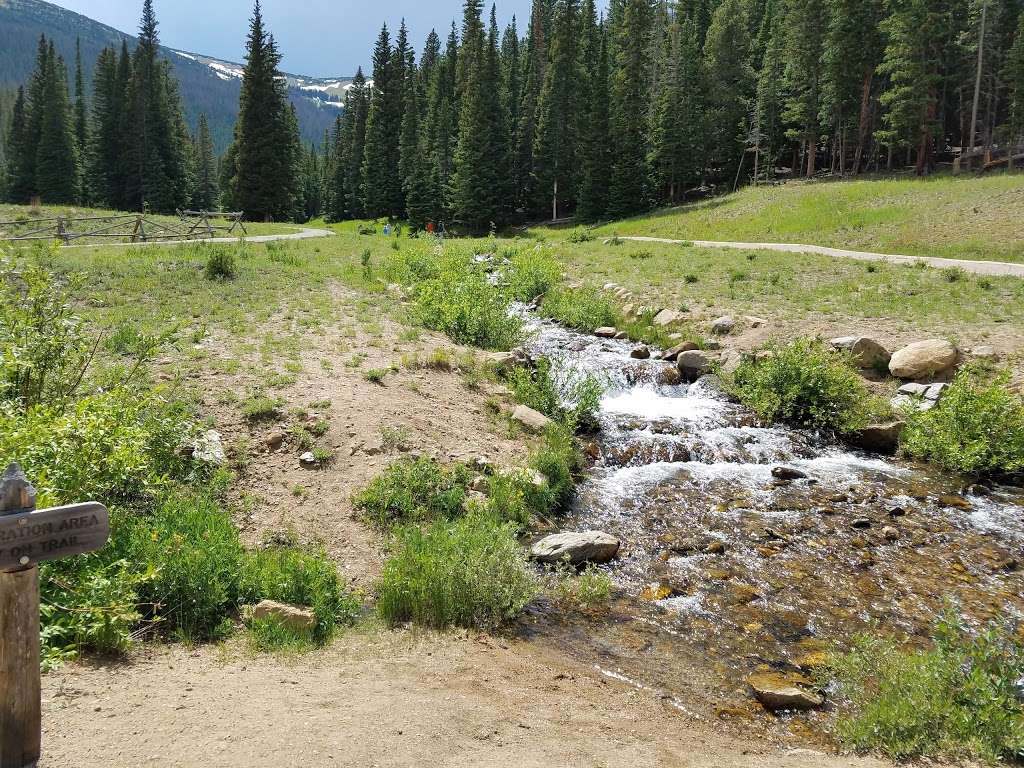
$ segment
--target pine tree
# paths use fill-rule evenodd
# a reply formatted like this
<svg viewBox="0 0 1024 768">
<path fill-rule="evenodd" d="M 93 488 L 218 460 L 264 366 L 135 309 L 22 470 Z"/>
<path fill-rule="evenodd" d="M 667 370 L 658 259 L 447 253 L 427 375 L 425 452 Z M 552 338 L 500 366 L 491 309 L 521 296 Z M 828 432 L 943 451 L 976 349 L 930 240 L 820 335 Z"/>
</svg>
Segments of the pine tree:
<svg viewBox="0 0 1024 768">
<path fill-rule="evenodd" d="M 122 126 L 124 122 L 125 101 L 130 67 L 126 46 L 119 61 L 117 49 L 110 47 L 101 52 L 94 69 L 90 145 L 88 153 L 87 184 L 94 201 L 116 209 L 122 208 L 123 177 L 121 173 L 123 158 Z"/>
<path fill-rule="evenodd" d="M 696 25 L 691 20 L 681 24 L 673 24 L 666 41 L 666 64 L 656 90 L 651 137 L 651 148 L 648 160 L 653 188 L 659 191 L 661 198 L 673 205 L 680 199 L 683 185 L 699 181 L 703 165 L 703 115 L 702 88 Z"/>
<path fill-rule="evenodd" d="M 496 40 L 488 40 L 481 17 L 481 0 L 465 0 L 462 45 L 458 61 L 459 135 L 454 157 L 454 170 L 449 183 L 450 201 L 453 215 L 470 229 L 479 232 L 500 223 L 504 205 L 500 197 L 500 159 L 492 138 L 501 124 L 501 119 L 496 67 L 492 63 L 497 61 Z"/>
<path fill-rule="evenodd" d="M 398 169 L 402 114 L 401 109 L 404 87 L 405 52 L 401 36 L 397 47 L 392 51 L 387 25 L 383 26 L 373 53 L 373 78 L 367 122 L 363 164 L 363 203 L 368 216 L 400 216 L 403 212 L 401 178 Z"/>
<path fill-rule="evenodd" d="M 753 112 L 753 128 L 751 135 L 755 156 L 754 183 L 762 179 L 770 179 L 786 145 L 786 138 L 783 120 L 783 104 L 784 96 L 783 81 L 785 70 L 785 30 L 783 13 L 774 11 L 775 5 L 771 2 L 766 8 L 758 45 L 763 50 L 761 67 L 757 75 L 756 100 Z"/>
<path fill-rule="evenodd" d="M 715 12 L 705 40 L 703 56 L 707 80 L 707 127 L 708 167 L 718 180 L 732 186 L 745 156 L 748 138 L 751 133 L 751 109 L 755 88 L 754 74 L 750 64 L 750 47 L 749 29 L 742 0 L 724 0 Z"/>
<path fill-rule="evenodd" d="M 559 0 L 556 7 L 554 32 L 552 36 L 547 69 L 537 108 L 537 125 L 533 153 L 535 188 L 537 197 L 534 204 L 538 212 L 550 208 L 553 218 L 558 218 L 567 201 L 576 202 L 576 154 L 578 138 L 580 104 L 578 100 L 581 77 L 578 44 L 580 30 L 579 9 L 576 0 Z"/>
<path fill-rule="evenodd" d="M 348 218 L 360 218 L 366 214 L 363 202 L 365 145 L 369 107 L 369 95 L 365 77 L 360 67 L 346 96 L 346 107 L 343 119 L 344 134 L 338 150 L 341 154 L 338 161 L 345 168 L 345 211 Z"/>
<path fill-rule="evenodd" d="M 548 54 L 548 33 L 551 11 L 551 0 L 533 0 L 529 30 L 526 41 L 525 72 L 522 101 L 516 131 L 513 162 L 513 183 L 517 189 L 515 203 L 517 207 L 528 208 L 537 199 L 533 152 L 535 144 L 540 96 L 546 77 Z"/>
<path fill-rule="evenodd" d="M 609 132 L 609 58 L 606 32 L 603 28 L 595 28 L 597 43 L 596 50 L 592 39 L 589 43 L 585 63 L 586 70 L 592 73 L 589 86 L 589 102 L 583 127 L 579 159 L 580 177 L 576 216 L 583 221 L 595 221 L 605 214 L 608 208 L 609 164 L 612 157 Z"/>
<path fill-rule="evenodd" d="M 7 198 L 11 203 L 22 204 L 28 202 L 34 191 L 34 176 L 35 146 L 29 133 L 26 95 L 24 87 L 19 87 L 13 110 L 9 148 L 9 158 L 7 172 Z"/>
<path fill-rule="evenodd" d="M 417 161 L 421 150 L 421 116 L 424 110 L 423 101 L 422 84 L 414 63 L 412 53 L 410 48 L 406 63 L 404 82 L 404 95 L 402 101 L 403 114 L 402 116 L 398 155 L 399 159 L 398 170 L 402 188 L 402 203 L 406 204 L 406 195 L 413 178 Z"/>
<path fill-rule="evenodd" d="M 68 90 L 67 72 L 63 61 L 56 54 L 52 40 L 49 44 L 46 66 L 44 94 L 42 104 L 32 104 L 32 110 L 41 112 L 40 130 L 35 163 L 35 191 L 45 203 L 54 204 L 75 203 L 79 194 L 78 159 L 75 143 L 73 119 Z"/>
<path fill-rule="evenodd" d="M 417 211 L 417 218 L 427 221 L 441 221 L 450 214 L 447 195 L 452 169 L 458 122 L 458 100 L 456 83 L 458 54 L 458 40 L 454 24 L 447 39 L 445 50 L 434 67 L 427 87 L 426 112 L 423 127 L 423 167 L 417 170 L 416 191 L 417 200 L 410 207 Z M 427 197 L 434 200 L 433 206 L 426 204 Z"/>
<path fill-rule="evenodd" d="M 1024 142 L 1024 8 L 1020 13 L 1014 41 L 1008 55 L 1003 75 L 1008 84 L 1009 94 L 1009 115 L 1010 137 Z"/>
<path fill-rule="evenodd" d="M 90 145 L 88 117 L 81 52 L 81 40 L 76 38 L 75 78 L 74 129 L 77 155 L 79 162 L 78 176 L 80 183 L 80 188 L 78 198 L 80 203 L 87 204 L 91 203 L 91 193 L 87 178 L 88 156 Z"/>
<path fill-rule="evenodd" d="M 246 65 L 242 81 L 238 120 L 235 131 L 233 172 L 231 195 L 234 205 L 243 210 L 247 218 L 253 220 L 286 220 L 295 215 L 299 196 L 297 172 L 299 167 L 299 138 L 293 110 L 288 100 L 286 85 L 278 70 L 281 58 L 275 42 L 263 23 L 260 1 L 256 0 L 247 41 Z"/>
<path fill-rule="evenodd" d="M 846 171 L 848 134 L 855 139 L 852 169 L 855 174 L 861 170 L 870 138 L 876 94 L 876 70 L 881 59 L 884 41 L 880 26 L 884 13 L 884 0 L 828 0 L 829 21 L 823 54 L 824 76 L 822 87 L 822 119 L 830 128 L 838 145 L 839 171 Z"/>
<path fill-rule="evenodd" d="M 201 113 L 198 119 L 198 124 L 193 146 L 193 150 L 195 161 L 195 181 L 191 204 L 194 209 L 202 211 L 212 211 L 217 209 L 219 196 L 219 185 L 213 143 L 205 113 Z"/>
<path fill-rule="evenodd" d="M 940 101 L 946 78 L 946 51 L 954 31 L 951 6 L 949 0 L 890 0 L 888 7 L 890 14 L 882 24 L 889 38 L 879 72 L 888 76 L 888 86 L 879 99 L 886 110 L 883 118 L 885 129 L 878 132 L 879 140 L 891 146 L 909 145 L 916 148 L 916 174 L 923 175 L 933 170 L 936 138 L 941 134 Z"/>
<path fill-rule="evenodd" d="M 788 93 L 784 103 L 783 119 L 791 128 L 786 135 L 799 142 L 804 149 L 805 174 L 809 179 L 815 175 L 819 139 L 821 134 L 820 121 L 822 82 L 822 56 L 826 27 L 825 0 L 788 0 L 788 11 L 785 25 L 787 30 L 784 56 L 786 61 L 784 81 Z"/>
<path fill-rule="evenodd" d="M 619 23 L 613 30 L 615 42 L 615 60 L 611 78 L 610 128 L 611 142 L 614 149 L 609 187 L 609 214 L 613 216 L 626 216 L 644 209 L 647 205 L 646 175 L 643 171 L 647 158 L 646 134 L 643 116 L 647 114 L 648 94 L 647 85 L 650 67 L 648 39 L 653 19 L 653 9 L 649 0 L 624 0 Z"/>
</svg>

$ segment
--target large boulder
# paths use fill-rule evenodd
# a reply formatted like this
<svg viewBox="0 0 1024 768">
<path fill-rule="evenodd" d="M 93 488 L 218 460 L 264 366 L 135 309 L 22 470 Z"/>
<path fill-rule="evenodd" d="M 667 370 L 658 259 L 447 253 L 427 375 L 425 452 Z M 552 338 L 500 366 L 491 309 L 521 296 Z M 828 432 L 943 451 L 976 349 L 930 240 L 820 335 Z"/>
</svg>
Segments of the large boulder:
<svg viewBox="0 0 1024 768">
<path fill-rule="evenodd" d="M 800 675 L 792 674 L 788 675 L 772 672 L 762 672 L 750 676 L 747 681 L 759 702 L 769 711 L 790 710 L 806 710 L 820 707 L 824 702 L 824 697 L 812 689 L 810 681 Z"/>
<path fill-rule="evenodd" d="M 526 431 L 536 433 L 542 433 L 553 423 L 552 420 L 543 414 L 525 405 L 519 405 L 514 410 L 511 415 L 512 420 L 522 426 Z"/>
<path fill-rule="evenodd" d="M 892 356 L 889 366 L 889 371 L 894 377 L 906 380 L 913 380 L 930 377 L 947 371 L 956 365 L 959 355 L 958 349 L 948 341 L 940 339 L 933 339 L 912 344 L 899 350 Z"/>
<path fill-rule="evenodd" d="M 853 360 L 861 369 L 870 370 L 885 371 L 889 366 L 892 355 L 885 347 L 878 342 L 868 337 L 851 337 L 834 338 L 830 343 L 836 349 L 849 352 Z"/>
<path fill-rule="evenodd" d="M 604 563 L 610 561 L 617 555 L 620 548 L 619 540 L 607 533 L 596 531 L 573 533 L 562 533 L 550 535 L 533 544 L 530 555 L 539 562 L 550 564 L 568 563 L 572 565 L 579 565 L 585 563 Z"/>
<path fill-rule="evenodd" d="M 731 333 L 734 329 L 736 325 L 735 319 L 731 316 L 723 316 L 712 322 L 711 329 L 712 333 L 723 336 Z"/>
<path fill-rule="evenodd" d="M 684 381 L 691 383 L 696 381 L 702 376 L 710 372 L 711 366 L 711 362 L 706 354 L 698 350 L 693 350 L 680 353 L 676 361 L 677 367 Z"/>
<path fill-rule="evenodd" d="M 317 625 L 317 619 L 313 610 L 269 600 L 265 600 L 251 608 L 250 616 L 251 620 L 273 620 L 294 631 L 312 631 Z"/>
<path fill-rule="evenodd" d="M 698 350 L 699 348 L 697 344 L 691 341 L 686 341 L 675 346 L 662 354 L 662 359 L 671 362 L 675 362 L 680 354 L 684 352 Z"/>
</svg>

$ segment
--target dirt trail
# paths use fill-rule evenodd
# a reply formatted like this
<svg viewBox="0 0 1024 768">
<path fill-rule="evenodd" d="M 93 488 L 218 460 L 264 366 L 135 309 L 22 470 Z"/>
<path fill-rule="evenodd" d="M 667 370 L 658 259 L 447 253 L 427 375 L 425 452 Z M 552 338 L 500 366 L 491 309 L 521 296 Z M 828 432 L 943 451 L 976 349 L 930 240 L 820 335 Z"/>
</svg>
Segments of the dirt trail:
<svg viewBox="0 0 1024 768">
<path fill-rule="evenodd" d="M 697 247 L 706 248 L 719 248 L 749 250 L 765 250 L 795 253 L 812 253 L 834 257 L 870 261 L 881 261 L 899 264 L 911 264 L 922 262 L 934 268 L 960 268 L 968 272 L 985 275 L 1024 277 L 1024 265 L 1005 262 L 980 261 L 874 253 L 803 244 L 725 242 L 675 239 L 641 236 L 623 236 L 621 240 L 675 244 L 690 243 Z"/>
<path fill-rule="evenodd" d="M 653 697 L 561 658 L 551 658 L 534 645 L 515 640 L 369 629 L 344 635 L 329 651 L 291 659 L 250 656 L 242 649 L 144 647 L 129 663 L 107 666 L 76 665 L 44 677 L 44 756 L 40 768 L 126 768 L 133 767 L 274 768 L 336 766 L 578 767 L 809 768 L 880 768 L 887 764 L 871 759 L 837 757 L 726 736 L 714 723 L 698 723 Z"/>
</svg>

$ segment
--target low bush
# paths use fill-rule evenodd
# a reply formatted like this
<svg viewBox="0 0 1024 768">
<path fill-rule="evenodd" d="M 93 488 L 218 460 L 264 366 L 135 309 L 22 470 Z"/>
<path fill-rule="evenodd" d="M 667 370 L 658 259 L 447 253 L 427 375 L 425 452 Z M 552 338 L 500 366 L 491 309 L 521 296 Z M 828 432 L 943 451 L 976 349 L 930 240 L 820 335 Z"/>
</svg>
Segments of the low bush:
<svg viewBox="0 0 1024 768">
<path fill-rule="evenodd" d="M 847 433 L 860 429 L 870 421 L 872 408 L 878 408 L 877 401 L 873 400 L 860 377 L 848 360 L 818 340 L 799 339 L 789 344 L 768 347 L 766 355 L 744 361 L 734 375 L 732 388 L 736 396 L 766 421 L 782 421 L 796 426 Z"/>
<path fill-rule="evenodd" d="M 1006 371 L 993 375 L 970 365 L 961 371 L 936 407 L 924 412 L 913 409 L 907 412 L 907 427 L 903 435 L 902 448 L 907 455 L 933 462 L 951 471 L 981 475 L 1024 472 L 1024 399 L 1009 389 L 1009 375 Z"/>
<path fill-rule="evenodd" d="M 453 626 L 484 629 L 494 628 L 516 617 L 537 592 L 537 583 L 522 548 L 517 541 L 514 526 L 501 523 L 486 513 L 475 513 L 455 521 L 439 520 L 424 530 L 414 526 L 397 530 L 390 557 L 385 564 L 378 588 L 378 611 L 387 622 L 394 624 L 410 621 L 421 625 L 438 628 Z"/>
<path fill-rule="evenodd" d="M 594 288 L 583 288 L 575 289 L 559 288 L 549 292 L 540 306 L 540 314 L 566 326 L 589 334 L 600 327 L 615 326 L 620 318 L 616 307 L 611 300 Z"/>
<path fill-rule="evenodd" d="M 565 425 L 571 430 L 591 431 L 597 427 L 597 418 L 604 387 L 596 377 L 588 375 L 581 378 L 558 373 L 547 358 L 540 358 L 534 368 L 516 366 L 508 371 L 506 379 L 517 402 L 528 406 Z"/>
<path fill-rule="evenodd" d="M 975 636 L 950 617 L 939 622 L 933 642 L 925 649 L 909 650 L 889 640 L 866 636 L 857 638 L 850 653 L 833 656 L 825 675 L 837 686 L 840 697 L 840 717 L 835 728 L 840 741 L 852 749 L 880 751 L 897 760 L 924 756 L 978 759 L 991 763 L 1014 762 L 1024 759 L 1024 705 L 1020 698 L 1020 682 L 1024 677 L 1024 646 L 1002 627 L 994 626 Z"/>
<path fill-rule="evenodd" d="M 426 457 L 413 461 L 405 460 L 392 463 L 363 490 L 354 497 L 354 505 L 365 513 L 368 520 L 381 527 L 437 519 L 453 519 L 461 514 L 466 497 L 466 488 L 472 477 L 471 473 L 465 465 L 457 463 L 445 466 Z"/>
<path fill-rule="evenodd" d="M 241 572 L 239 590 L 242 603 L 253 604 L 266 599 L 311 608 L 316 615 L 317 625 L 307 639 L 316 645 L 328 642 L 339 624 L 352 624 L 359 615 L 360 601 L 343 583 L 334 564 L 324 552 L 309 553 L 293 548 L 270 548 L 248 554 Z M 295 633 L 275 631 L 283 628 L 264 627 L 253 630 L 265 649 L 281 642 Z"/>
<path fill-rule="evenodd" d="M 567 238 L 567 242 L 577 244 L 589 242 L 594 240 L 594 235 L 592 231 L 584 228 L 576 228 L 571 232 Z"/>
<path fill-rule="evenodd" d="M 222 245 L 204 245 L 206 252 L 205 276 L 210 280 L 226 280 L 233 279 L 237 274 L 237 269 L 234 246 Z"/>
<path fill-rule="evenodd" d="M 454 255 L 445 258 L 436 277 L 419 283 L 416 287 L 415 317 L 425 327 L 445 333 L 456 342 L 492 350 L 509 350 L 521 339 L 522 323 L 520 319 L 511 315 L 509 298 L 502 292 L 490 285 L 485 274 L 464 257 Z"/>
<path fill-rule="evenodd" d="M 519 251 L 512 255 L 506 274 L 510 295 L 517 301 L 528 302 L 547 293 L 561 281 L 561 267 L 550 254 L 539 247 L 534 249 Z"/>
<path fill-rule="evenodd" d="M 527 502 L 531 509 L 544 516 L 564 511 L 571 504 L 575 490 L 576 478 L 583 467 L 583 458 L 573 434 L 562 425 L 552 425 L 545 433 L 543 442 L 530 456 L 527 466 L 543 475 L 546 481 L 541 487 L 531 485 L 527 494 Z"/>
<path fill-rule="evenodd" d="M 591 564 L 578 573 L 575 569 L 563 567 L 549 571 L 544 580 L 545 592 L 557 603 L 566 608 L 580 607 L 591 611 L 607 607 L 612 593 L 613 583 L 610 575 Z"/>
</svg>

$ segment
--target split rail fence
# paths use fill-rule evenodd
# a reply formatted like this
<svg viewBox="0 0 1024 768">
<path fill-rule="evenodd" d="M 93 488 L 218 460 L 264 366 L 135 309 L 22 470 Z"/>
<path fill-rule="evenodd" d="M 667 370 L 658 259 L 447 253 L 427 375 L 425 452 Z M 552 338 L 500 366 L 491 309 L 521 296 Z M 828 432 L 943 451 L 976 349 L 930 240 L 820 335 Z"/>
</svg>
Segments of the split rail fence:
<svg viewBox="0 0 1024 768">
<path fill-rule="evenodd" d="M 25 218 L 9 221 L 0 221 L 0 241 L 59 241 L 66 246 L 77 241 L 116 240 L 130 243 L 167 241 L 212 238 L 221 234 L 229 237 L 240 231 L 242 237 L 248 234 L 242 220 L 243 212 L 184 211 L 177 211 L 178 221 L 159 219 L 143 214 L 115 214 L 103 216 L 60 216 L 30 219 Z"/>
</svg>

